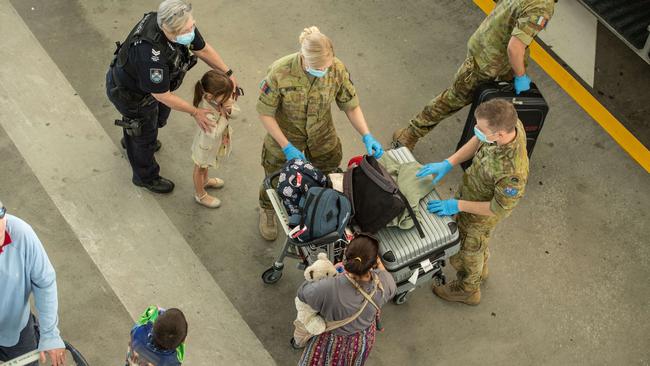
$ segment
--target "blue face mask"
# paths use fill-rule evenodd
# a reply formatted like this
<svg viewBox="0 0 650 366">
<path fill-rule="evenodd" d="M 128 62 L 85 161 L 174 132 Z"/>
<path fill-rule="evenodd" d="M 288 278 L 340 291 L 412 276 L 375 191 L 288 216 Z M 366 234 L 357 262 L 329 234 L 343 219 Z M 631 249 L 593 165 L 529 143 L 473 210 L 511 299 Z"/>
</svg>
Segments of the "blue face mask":
<svg viewBox="0 0 650 366">
<path fill-rule="evenodd" d="M 195 32 L 193 28 L 192 31 L 188 33 L 176 36 L 176 43 L 187 46 L 191 44 L 195 37 Z"/>
<path fill-rule="evenodd" d="M 479 130 L 475 125 L 474 128 L 474 133 L 477 138 L 482 142 L 487 143 L 492 143 L 495 141 L 489 141 L 484 133 Z"/>
<path fill-rule="evenodd" d="M 324 77 L 327 73 L 328 69 L 323 70 L 319 70 L 313 69 L 310 67 L 309 66 L 306 70 L 309 74 L 318 78 L 320 78 Z"/>
</svg>

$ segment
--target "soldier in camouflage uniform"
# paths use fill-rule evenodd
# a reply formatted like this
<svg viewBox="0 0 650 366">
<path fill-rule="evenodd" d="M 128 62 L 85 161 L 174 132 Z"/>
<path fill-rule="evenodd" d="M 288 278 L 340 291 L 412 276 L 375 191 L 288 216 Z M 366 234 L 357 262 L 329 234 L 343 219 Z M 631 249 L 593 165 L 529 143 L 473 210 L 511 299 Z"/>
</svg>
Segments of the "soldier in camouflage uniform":
<svg viewBox="0 0 650 366">
<path fill-rule="evenodd" d="M 530 88 L 530 78 L 525 74 L 528 57 L 528 47 L 536 35 L 543 30 L 553 14 L 556 0 L 500 0 L 493 11 L 487 16 L 469 40 L 467 57 L 456 73 L 452 85 L 428 103 L 421 112 L 412 119 L 409 126 L 395 131 L 393 137 L 393 146 L 408 146 L 412 151 L 418 140 L 432 130 L 441 121 L 471 103 L 474 92 L 479 85 L 487 81 L 502 80 L 509 81 L 514 79 L 514 84 L 517 94 Z"/>
<path fill-rule="evenodd" d="M 480 283 L 487 278 L 488 240 L 493 230 L 498 222 L 509 215 L 524 193 L 528 175 L 528 161 L 526 147 L 526 135 L 522 124 L 518 119 L 513 105 L 508 101 L 497 99 L 483 103 L 476 109 L 475 116 L 477 120 L 474 137 L 465 145 L 445 161 L 425 165 L 418 173 L 419 177 L 435 174 L 435 184 L 456 165 L 472 158 L 472 164 L 465 172 L 456 198 L 447 200 L 433 200 L 428 203 L 428 210 L 441 216 L 450 215 L 457 215 L 461 244 L 460 251 L 450 258 L 450 262 L 457 271 L 457 279 L 443 286 L 433 287 L 434 293 L 445 300 L 461 302 L 476 306 L 480 301 Z"/>
<path fill-rule="evenodd" d="M 295 158 L 306 159 L 326 174 L 340 170 L 339 166 L 342 159 L 342 148 L 333 123 L 330 104 L 335 101 L 340 110 L 345 112 L 352 125 L 362 135 L 368 154 L 380 157 L 383 152 L 381 145 L 370 134 L 357 97 L 356 91 L 345 66 L 334 54 L 331 41 L 315 27 L 304 29 L 300 37 L 301 51 L 284 57 L 274 62 L 270 67 L 267 75 L 260 85 L 261 92 L 257 104 L 257 110 L 268 133 L 265 138 L 262 150 L 261 162 L 267 176 L 281 169 L 285 162 Z M 274 211 L 262 185 L 259 193 L 260 213 L 259 231 L 266 240 L 275 240 L 277 233 Z"/>
</svg>

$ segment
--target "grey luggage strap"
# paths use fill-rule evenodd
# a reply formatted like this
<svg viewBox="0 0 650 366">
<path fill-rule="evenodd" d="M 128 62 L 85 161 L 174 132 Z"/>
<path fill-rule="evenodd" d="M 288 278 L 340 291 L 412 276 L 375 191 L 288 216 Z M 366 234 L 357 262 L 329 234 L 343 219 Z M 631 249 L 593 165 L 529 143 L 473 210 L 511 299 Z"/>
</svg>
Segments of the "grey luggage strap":
<svg viewBox="0 0 650 366">
<path fill-rule="evenodd" d="M 373 282 L 375 286 L 373 290 L 370 294 L 366 293 L 363 289 L 361 289 L 357 282 L 352 279 L 345 274 L 345 276 L 365 298 L 364 302 L 360 308 L 356 313 L 345 319 L 337 321 L 327 322 L 326 328 L 324 332 L 329 332 L 333 330 L 337 329 L 346 325 L 357 319 L 363 312 L 367 306 L 369 302 L 375 307 L 379 310 L 380 309 L 372 299 L 372 296 L 374 296 L 378 288 L 383 291 L 383 287 L 380 282 L 378 277 L 373 275 Z"/>
<path fill-rule="evenodd" d="M 408 212 L 421 239 L 425 239 L 425 235 L 419 222 L 408 200 L 399 189 L 393 179 L 381 164 L 379 164 L 379 171 L 372 166 L 364 157 L 361 162 L 360 167 L 369 178 L 376 184 L 385 191 L 394 194 L 398 194 L 405 204 Z"/>
</svg>

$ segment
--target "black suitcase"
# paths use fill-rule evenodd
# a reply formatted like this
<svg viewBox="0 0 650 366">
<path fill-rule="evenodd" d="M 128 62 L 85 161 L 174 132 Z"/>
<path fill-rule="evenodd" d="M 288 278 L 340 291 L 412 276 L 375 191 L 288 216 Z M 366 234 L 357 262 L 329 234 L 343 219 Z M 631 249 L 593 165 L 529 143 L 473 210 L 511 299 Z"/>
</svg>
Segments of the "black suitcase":
<svg viewBox="0 0 650 366">
<path fill-rule="evenodd" d="M 475 92 L 473 101 L 462 135 L 457 147 L 459 149 L 474 136 L 474 127 L 476 123 L 474 113 L 477 106 L 486 101 L 497 98 L 508 100 L 513 103 L 526 132 L 528 157 L 530 158 L 536 142 L 548 113 L 549 108 L 543 96 L 535 84 L 531 82 L 531 89 L 516 96 L 512 83 L 502 82 L 489 82 L 479 86 Z M 465 170 L 471 165 L 472 161 L 468 160 L 460 165 Z"/>
</svg>

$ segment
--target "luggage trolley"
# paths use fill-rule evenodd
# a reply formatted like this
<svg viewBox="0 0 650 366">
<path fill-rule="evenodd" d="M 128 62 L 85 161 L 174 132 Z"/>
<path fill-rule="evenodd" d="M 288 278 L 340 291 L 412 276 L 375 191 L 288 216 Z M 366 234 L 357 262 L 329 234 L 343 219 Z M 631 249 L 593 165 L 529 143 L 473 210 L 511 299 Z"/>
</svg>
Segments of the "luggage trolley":
<svg viewBox="0 0 650 366">
<path fill-rule="evenodd" d="M 13 359 L 0 364 L 0 366 L 23 366 L 39 360 L 40 352 L 37 350 L 35 350 Z M 72 359 L 75 365 L 80 366 L 88 366 L 87 362 L 81 353 L 69 343 L 64 341 L 65 347 L 71 357 L 66 357 L 66 365 L 68 360 Z"/>
<path fill-rule="evenodd" d="M 327 254 L 328 258 L 332 263 L 336 263 L 342 260 L 343 254 L 348 242 L 335 231 L 315 240 L 307 242 L 301 242 L 290 237 L 289 217 L 282 201 L 273 186 L 273 182 L 280 174 L 280 170 L 267 177 L 264 181 L 266 192 L 272 204 L 280 225 L 284 231 L 286 236 L 286 240 L 281 253 L 271 267 L 266 270 L 262 275 L 263 282 L 267 284 L 273 284 L 280 280 L 284 266 L 284 259 L 288 257 L 300 260 L 299 261 L 297 268 L 303 270 L 317 260 L 318 253 L 323 252 Z"/>
</svg>

